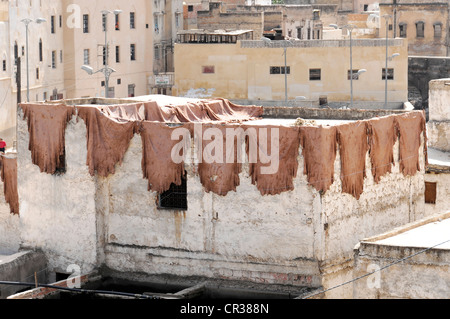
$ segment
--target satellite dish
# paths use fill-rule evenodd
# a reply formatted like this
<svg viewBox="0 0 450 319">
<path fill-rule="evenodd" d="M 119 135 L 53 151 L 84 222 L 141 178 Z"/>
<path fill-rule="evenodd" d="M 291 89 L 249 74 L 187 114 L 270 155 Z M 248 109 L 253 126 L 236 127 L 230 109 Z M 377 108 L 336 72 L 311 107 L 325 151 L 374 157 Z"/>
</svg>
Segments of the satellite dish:
<svg viewBox="0 0 450 319">
<path fill-rule="evenodd" d="M 375 14 L 370 14 L 367 19 L 366 23 L 368 28 L 379 28 L 380 20 L 380 19 L 379 15 Z"/>
</svg>

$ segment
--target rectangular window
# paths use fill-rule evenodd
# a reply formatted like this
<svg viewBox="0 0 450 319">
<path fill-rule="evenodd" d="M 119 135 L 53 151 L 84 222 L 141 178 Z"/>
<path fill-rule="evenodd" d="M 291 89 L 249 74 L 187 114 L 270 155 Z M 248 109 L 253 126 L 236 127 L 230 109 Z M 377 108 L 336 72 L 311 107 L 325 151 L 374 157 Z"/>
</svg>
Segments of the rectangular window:
<svg viewBox="0 0 450 319">
<path fill-rule="evenodd" d="M 421 38 L 425 37 L 424 36 L 424 22 L 417 22 L 416 25 L 416 37 Z"/>
<path fill-rule="evenodd" d="M 135 12 L 130 12 L 130 29 L 135 29 Z"/>
<path fill-rule="evenodd" d="M 154 14 L 154 29 L 155 33 L 159 33 L 159 16 L 156 14 Z"/>
<path fill-rule="evenodd" d="M 301 40 L 302 38 L 303 40 L 303 34 L 301 33 L 303 33 L 302 29 L 303 31 L 303 27 L 298 27 L 297 30 L 297 38 Z"/>
<path fill-rule="evenodd" d="M 59 27 L 62 28 L 62 17 L 63 16 L 59 15 Z"/>
<path fill-rule="evenodd" d="M 387 75 L 387 80 L 393 80 L 394 78 L 394 70 L 395 69 L 391 68 L 386 69 L 388 70 Z M 386 78 L 386 70 L 384 67 L 382 70 L 382 80 L 385 80 Z"/>
<path fill-rule="evenodd" d="M 88 14 L 84 14 L 83 17 L 83 33 L 89 33 L 89 16 Z"/>
<path fill-rule="evenodd" d="M 102 13 L 102 31 L 105 32 L 106 30 L 106 25 L 107 15 L 108 14 Z"/>
<path fill-rule="evenodd" d="M 187 210 L 187 188 L 186 177 L 186 173 L 181 178 L 181 185 L 178 186 L 172 183 L 169 189 L 162 193 L 158 194 L 158 209 L 174 209 Z"/>
<path fill-rule="evenodd" d="M 89 61 L 89 49 L 84 49 L 84 65 L 88 65 L 90 64 Z"/>
<path fill-rule="evenodd" d="M 135 61 L 136 59 L 136 49 L 135 44 L 130 44 L 130 57 L 131 61 Z"/>
<path fill-rule="evenodd" d="M 281 74 L 281 72 L 280 67 L 272 66 L 270 68 L 270 74 Z"/>
<path fill-rule="evenodd" d="M 134 97 L 135 95 L 135 84 L 129 84 L 128 87 L 128 97 Z"/>
<path fill-rule="evenodd" d="M 56 67 L 57 52 L 56 51 L 52 51 L 52 67 L 53 69 L 56 68 Z"/>
<path fill-rule="evenodd" d="M 285 66 L 271 66 L 270 69 L 270 74 L 285 74 Z M 290 74 L 290 66 L 287 66 L 286 69 L 286 74 Z"/>
<path fill-rule="evenodd" d="M 106 58 L 107 60 L 106 53 L 106 48 L 104 45 L 102 48 L 102 61 L 103 65 L 106 65 Z"/>
<path fill-rule="evenodd" d="M 155 60 L 159 60 L 160 58 L 160 48 L 157 44 L 155 47 L 154 45 L 154 58 Z"/>
<path fill-rule="evenodd" d="M 120 63 L 120 48 L 121 47 L 117 46 L 115 48 L 116 59 L 116 63 Z"/>
<path fill-rule="evenodd" d="M 188 5 L 188 12 L 192 12 L 193 10 L 193 5 Z"/>
<path fill-rule="evenodd" d="M 60 63 L 63 63 L 63 52 L 64 51 L 60 50 Z"/>
<path fill-rule="evenodd" d="M 36 79 L 39 80 L 39 68 L 36 68 Z"/>
<path fill-rule="evenodd" d="M 2 63 L 2 67 L 3 71 L 6 71 L 6 60 L 3 60 Z"/>
<path fill-rule="evenodd" d="M 115 14 L 115 30 L 120 30 L 119 21 L 119 14 Z"/>
<path fill-rule="evenodd" d="M 310 69 L 309 72 L 309 80 L 312 81 L 320 81 L 321 79 L 321 69 Z"/>
<path fill-rule="evenodd" d="M 51 33 L 55 33 L 55 16 L 51 16 Z"/>
<path fill-rule="evenodd" d="M 175 13 L 175 23 L 176 29 L 179 29 L 180 25 L 180 20 L 179 22 L 180 18 L 178 13 Z"/>
<path fill-rule="evenodd" d="M 442 24 L 438 23 L 437 23 L 435 24 L 434 25 L 434 38 L 441 38 L 442 32 Z"/>
<path fill-rule="evenodd" d="M 42 62 L 43 60 L 43 50 L 42 39 L 40 39 L 39 44 L 39 61 Z"/>
<path fill-rule="evenodd" d="M 215 67 L 213 66 L 202 66 L 202 73 L 205 74 L 214 74 L 215 72 Z"/>
<path fill-rule="evenodd" d="M 358 71 L 360 70 L 356 69 L 354 69 L 353 68 L 352 73 L 353 80 L 359 80 L 359 76 Z M 347 77 L 349 81 L 351 77 L 351 73 L 349 69 L 348 71 L 348 75 Z"/>
<path fill-rule="evenodd" d="M 437 183 L 435 182 L 425 182 L 425 203 L 434 204 L 436 203 L 436 187 Z"/>
<path fill-rule="evenodd" d="M 399 36 L 402 38 L 406 38 L 407 36 L 407 25 L 403 23 L 399 24 Z"/>
</svg>

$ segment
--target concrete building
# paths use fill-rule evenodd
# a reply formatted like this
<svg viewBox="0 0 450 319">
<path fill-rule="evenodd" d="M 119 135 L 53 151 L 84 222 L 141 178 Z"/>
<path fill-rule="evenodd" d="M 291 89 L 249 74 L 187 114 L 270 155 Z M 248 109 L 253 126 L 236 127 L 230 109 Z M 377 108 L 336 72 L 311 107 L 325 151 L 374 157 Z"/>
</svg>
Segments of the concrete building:
<svg viewBox="0 0 450 319">
<path fill-rule="evenodd" d="M 28 87 L 30 101 L 36 101 L 87 96 L 105 96 L 106 86 L 109 91 L 108 96 L 128 97 L 147 94 L 151 92 L 170 94 L 173 83 L 173 46 L 177 31 L 183 28 L 182 1 L 151 1 L 135 0 L 126 2 L 120 1 L 97 1 L 94 7 L 90 1 L 13 0 L 0 2 L 0 50 L 2 66 L 0 70 L 0 89 L 4 94 L 0 103 L 0 133 L 11 148 L 15 142 L 15 125 L 17 101 L 26 101 Z M 16 58 L 21 59 L 20 72 L 20 92 L 17 94 L 16 71 Z M 28 28 L 29 48 L 27 59 L 26 28 L 23 19 L 33 19 Z M 88 73 L 82 69 L 83 64 L 89 66 L 93 74 Z M 46 22 L 36 24 L 36 18 L 44 18 Z M 119 14 L 114 14 L 113 10 L 121 10 Z M 103 10 L 110 11 L 104 16 Z M 104 50 L 106 41 L 108 50 Z"/>
<path fill-rule="evenodd" d="M 427 125 L 429 153 L 429 157 L 428 174 L 425 175 L 426 189 L 426 196 L 425 200 L 428 210 L 438 213 L 449 209 L 450 205 L 450 129 L 449 121 L 450 117 L 449 95 L 450 91 L 448 83 L 450 79 L 448 78 L 430 81 L 429 118 Z"/>
<path fill-rule="evenodd" d="M 173 58 L 174 48 L 173 46 L 176 40 L 177 32 L 183 29 L 183 6 L 182 1 L 163 1 L 159 0 L 153 2 L 153 63 L 153 73 L 149 78 L 149 84 L 150 88 L 149 93 L 163 94 L 171 95 L 171 90 L 174 83 L 174 65 Z"/>
<path fill-rule="evenodd" d="M 20 235 L 6 241 L 2 239 L 3 249 L 42 249 L 48 261 L 48 269 L 53 273 L 70 273 L 68 266 L 76 264 L 84 275 L 103 266 L 117 276 L 135 280 L 142 274 L 153 276 L 168 274 L 182 278 L 194 276 L 265 284 L 267 291 L 278 285 L 295 289 L 325 289 L 352 278 L 352 253 L 354 245 L 361 239 L 427 216 L 424 206 L 424 186 L 423 177 L 425 164 L 423 137 L 417 147 L 417 158 L 421 169 L 410 175 L 403 174 L 397 161 L 399 150 L 406 145 L 398 140 L 393 147 L 394 167 L 377 183 L 372 176 L 369 152 L 361 153 L 367 172 L 361 194 L 357 196 L 344 192 L 341 177 L 345 175 L 345 152 L 340 148 L 328 164 L 333 167 L 330 188 L 318 191 L 303 169 L 307 162 L 305 149 L 299 149 L 284 159 L 299 161 L 293 166 L 297 172 L 288 188 L 270 184 L 278 190 L 273 194 L 262 194 L 259 182 L 252 181 L 249 163 L 243 165 L 236 190 L 221 195 L 205 186 L 207 181 L 199 177 L 197 163 L 186 163 L 186 208 L 162 209 L 161 192 L 148 190 L 149 184 L 142 174 L 143 143 L 138 133 L 132 135 L 121 164 L 116 164 L 113 173 L 103 177 L 97 173 L 91 174 L 87 162 L 88 155 L 87 124 L 75 115 L 69 118 L 65 132 L 65 169 L 54 174 L 44 173 L 34 164 L 28 147 L 30 139 L 27 122 L 21 112 L 19 118 L 18 178 L 19 216 L 2 211 L 3 219 L 17 228 L 8 230 Z M 280 129 L 296 130 L 295 118 L 286 121 L 265 119 L 229 125 L 249 125 L 256 128 L 274 125 Z M 184 107 L 188 101 L 193 108 L 200 100 L 173 98 L 159 103 L 161 109 L 168 105 Z M 72 102 L 75 108 L 97 108 L 99 104 L 107 102 L 101 99 L 79 99 Z M 351 297 L 351 286 L 318 297 Z M 318 121 L 332 130 L 340 130 L 342 125 L 356 122 Z M 130 104 L 130 100 L 109 100 L 113 105 Z M 137 107 L 150 99 L 145 97 L 135 99 Z M 408 112 L 392 111 L 391 120 Z M 422 136 L 420 129 L 410 136 Z M 280 165 L 283 170 L 290 165 Z M 158 101 L 155 96 L 149 100 Z M 32 109 L 39 110 L 39 104 Z"/>
<path fill-rule="evenodd" d="M 30 101 L 66 97 L 67 93 L 64 83 L 64 71 L 66 59 L 64 57 L 64 48 L 61 17 L 62 5 L 61 1 L 2 1 L 0 5 L 1 26 L 2 30 L 0 41 L 2 59 L 1 78 L 2 99 L 0 109 L 0 131 L 7 143 L 8 147 L 13 147 L 16 141 L 15 132 L 16 107 L 18 101 L 27 101 L 28 97 Z M 19 92 L 15 77 L 18 71 L 21 80 Z M 28 26 L 28 35 L 29 39 L 27 44 L 27 28 L 24 19 L 33 19 Z M 36 23 L 36 18 L 44 18 L 48 21 L 41 23 Z M 20 67 L 16 64 L 20 57 Z"/>
<path fill-rule="evenodd" d="M 191 90 L 200 90 L 210 93 L 211 97 L 227 96 L 231 99 L 243 103 L 260 104 L 266 101 L 293 102 L 297 96 L 302 96 L 315 105 L 332 103 L 349 105 L 353 94 L 354 108 L 384 108 L 385 84 L 384 76 L 386 43 L 383 39 L 352 39 L 352 61 L 354 80 L 350 81 L 350 40 L 272 41 L 269 45 L 261 41 L 238 41 L 234 43 L 176 43 L 175 48 L 175 67 L 177 71 L 174 91 L 177 96 L 187 96 Z M 388 108 L 403 108 L 403 103 L 407 101 L 408 84 L 407 77 L 407 43 L 401 39 L 389 39 L 389 55 L 396 53 L 401 54 L 388 63 Z M 361 69 L 367 69 L 366 73 L 361 74 L 356 78 L 356 72 Z M 284 75 L 285 60 L 284 51 L 286 49 L 286 65 L 288 72 Z M 188 58 L 192 63 L 183 63 Z"/>
<path fill-rule="evenodd" d="M 360 280 L 353 281 L 353 298 L 358 299 L 448 299 L 449 295 L 450 273 L 450 248 L 448 236 L 450 228 L 450 210 L 430 217 L 363 240 L 355 249 L 355 266 L 354 277 L 365 276 Z"/>
<path fill-rule="evenodd" d="M 400 37 L 408 39 L 408 53 L 412 56 L 449 56 L 449 31 L 448 27 L 449 19 L 449 4 L 448 0 L 425 1 L 413 0 L 400 0 L 394 1 L 390 0 L 380 1 L 380 16 L 387 15 L 391 16 L 388 25 L 388 29 L 389 37 Z M 380 34 L 384 35 L 386 31 L 385 21 L 382 17 L 380 25 Z"/>
</svg>

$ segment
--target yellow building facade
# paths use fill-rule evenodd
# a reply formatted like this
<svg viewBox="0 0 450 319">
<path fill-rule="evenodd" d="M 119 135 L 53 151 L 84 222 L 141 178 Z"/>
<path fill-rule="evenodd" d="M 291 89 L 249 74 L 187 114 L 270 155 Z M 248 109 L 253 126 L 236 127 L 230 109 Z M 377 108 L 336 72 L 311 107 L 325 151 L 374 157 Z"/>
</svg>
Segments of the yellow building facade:
<svg viewBox="0 0 450 319">
<path fill-rule="evenodd" d="M 268 101 L 282 101 L 302 98 L 310 101 L 349 102 L 352 96 L 355 102 L 375 102 L 383 104 L 385 100 L 386 82 L 383 76 L 386 63 L 386 41 L 382 39 L 353 39 L 351 43 L 351 60 L 350 56 L 350 40 L 273 41 L 268 43 L 260 40 L 244 40 L 233 43 L 176 43 L 175 48 L 175 94 L 179 96 L 192 96 L 189 92 L 208 92 L 211 97 L 223 97 L 235 100 Z M 398 52 L 396 58 L 388 58 L 387 98 L 388 103 L 402 103 L 407 101 L 408 79 L 408 63 L 407 42 L 403 39 L 388 39 L 388 57 Z M 350 81 L 350 59 L 355 79 Z M 358 76 L 354 73 L 362 69 L 367 70 Z M 287 75 L 283 74 L 286 66 Z"/>
</svg>

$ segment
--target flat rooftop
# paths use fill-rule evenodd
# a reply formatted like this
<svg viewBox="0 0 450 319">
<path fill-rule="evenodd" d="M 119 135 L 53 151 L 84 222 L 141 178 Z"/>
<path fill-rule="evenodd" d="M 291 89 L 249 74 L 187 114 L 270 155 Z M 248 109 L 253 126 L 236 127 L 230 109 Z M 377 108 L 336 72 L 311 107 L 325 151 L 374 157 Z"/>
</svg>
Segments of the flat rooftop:
<svg viewBox="0 0 450 319">
<path fill-rule="evenodd" d="M 442 214 L 442 218 L 436 218 L 424 224 L 419 224 L 415 226 L 405 226 L 404 231 L 393 231 L 392 235 L 382 236 L 380 239 L 368 240 L 373 244 L 402 247 L 430 248 L 448 250 L 450 249 L 450 210 L 446 213 Z"/>
</svg>

